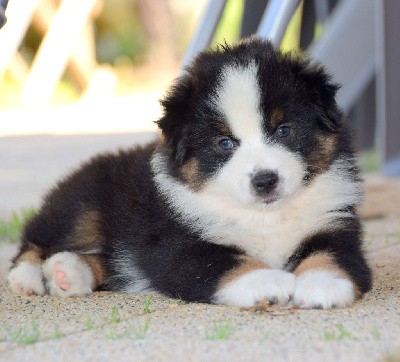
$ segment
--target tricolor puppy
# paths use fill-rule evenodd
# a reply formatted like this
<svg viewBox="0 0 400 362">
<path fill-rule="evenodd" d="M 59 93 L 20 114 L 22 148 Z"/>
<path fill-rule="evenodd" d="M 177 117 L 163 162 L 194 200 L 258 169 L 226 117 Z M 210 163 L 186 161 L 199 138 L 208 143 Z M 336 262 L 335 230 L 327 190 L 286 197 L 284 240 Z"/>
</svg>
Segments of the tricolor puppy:
<svg viewBox="0 0 400 362">
<path fill-rule="evenodd" d="M 362 197 L 361 183 L 345 120 L 335 101 L 336 86 L 320 65 L 279 53 L 269 42 L 251 38 L 236 46 L 202 52 L 178 79 L 162 102 L 164 113 L 158 124 L 162 132 L 161 140 L 148 146 L 96 157 L 58 184 L 45 199 L 40 210 L 24 229 L 21 250 L 14 260 L 8 279 L 12 290 L 23 295 L 83 296 L 100 289 L 136 293 L 158 292 L 190 301 L 208 302 L 249 307 L 264 299 L 281 304 L 292 303 L 301 308 L 328 308 L 349 306 L 371 288 L 371 273 L 361 250 L 361 226 L 355 210 Z"/>
</svg>

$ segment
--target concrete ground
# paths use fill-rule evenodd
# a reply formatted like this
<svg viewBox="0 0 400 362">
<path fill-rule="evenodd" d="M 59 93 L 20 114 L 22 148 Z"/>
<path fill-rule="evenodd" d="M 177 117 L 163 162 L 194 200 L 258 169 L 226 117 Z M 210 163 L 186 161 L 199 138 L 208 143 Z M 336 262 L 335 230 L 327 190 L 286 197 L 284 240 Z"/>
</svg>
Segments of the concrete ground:
<svg viewBox="0 0 400 362">
<path fill-rule="evenodd" d="M 16 245 L 0 241 L 0 361 L 44 361 L 107 360 L 111 359 L 142 361 L 218 361 L 222 360 L 251 361 L 400 361 L 400 206 L 400 180 L 390 180 L 377 177 L 367 177 L 367 199 L 361 211 L 365 222 L 365 246 L 370 263 L 375 273 L 373 290 L 351 308 L 324 311 L 318 310 L 296 310 L 281 308 L 271 308 L 264 311 L 243 311 L 236 308 L 199 304 L 191 304 L 157 295 L 153 297 L 102 292 L 83 298 L 60 299 L 48 296 L 23 298 L 10 293 L 6 285 L 5 278 L 10 259 L 16 251 Z M 40 195 L 57 179 L 78 162 L 101 150 L 122 147 L 152 139 L 154 134 L 145 133 L 128 135 L 76 136 L 0 138 L 0 218 L 7 218 L 13 210 L 38 205 Z"/>
<path fill-rule="evenodd" d="M 99 152 L 115 150 L 137 144 L 143 144 L 156 138 L 157 134 L 153 132 L 139 132 L 130 134 L 100 134 L 87 136 L 83 135 L 65 136 L 66 135 L 50 136 L 43 135 L 31 136 L 0 137 L 0 218 L 8 216 L 14 211 L 39 205 L 42 196 L 56 181 L 66 175 L 70 170 L 75 168 L 82 162 Z"/>
</svg>

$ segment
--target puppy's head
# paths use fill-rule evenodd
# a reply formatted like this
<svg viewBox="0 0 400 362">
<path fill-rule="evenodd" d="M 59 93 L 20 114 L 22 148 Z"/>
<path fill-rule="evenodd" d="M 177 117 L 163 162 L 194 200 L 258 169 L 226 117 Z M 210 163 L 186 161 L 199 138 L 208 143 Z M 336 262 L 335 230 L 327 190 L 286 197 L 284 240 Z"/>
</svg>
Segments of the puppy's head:
<svg viewBox="0 0 400 362">
<path fill-rule="evenodd" d="M 232 48 L 227 47 L 201 53 L 177 81 L 163 101 L 164 115 L 158 123 L 162 132 L 166 151 L 169 156 L 169 171 L 171 175 L 187 185 L 194 191 L 212 194 L 242 205 L 277 205 L 308 184 L 318 174 L 327 170 L 339 151 L 346 143 L 342 136 L 341 114 L 335 102 L 335 94 L 338 87 L 330 82 L 330 78 L 320 66 L 303 59 L 296 59 L 280 54 L 269 42 L 251 38 Z"/>
</svg>

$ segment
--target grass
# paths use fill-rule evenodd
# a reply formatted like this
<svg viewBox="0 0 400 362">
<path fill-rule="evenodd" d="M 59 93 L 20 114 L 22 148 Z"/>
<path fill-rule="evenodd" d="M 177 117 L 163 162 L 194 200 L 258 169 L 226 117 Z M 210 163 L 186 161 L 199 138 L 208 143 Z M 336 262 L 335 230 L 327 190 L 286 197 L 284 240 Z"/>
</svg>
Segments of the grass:
<svg viewBox="0 0 400 362">
<path fill-rule="evenodd" d="M 131 330 L 132 334 L 131 333 L 132 338 L 137 339 L 144 339 L 148 331 L 150 325 L 151 319 L 149 316 L 144 323 L 140 325 L 135 325 L 131 326 Z"/>
<path fill-rule="evenodd" d="M 58 339 L 64 336 L 65 335 L 61 332 L 59 327 L 58 324 L 54 324 L 54 331 L 53 335 L 52 335 L 48 338 L 53 339 Z"/>
<path fill-rule="evenodd" d="M 152 318 L 148 317 L 143 324 L 128 325 L 122 332 L 119 332 L 115 330 L 108 330 L 105 335 L 107 339 L 112 340 L 116 340 L 127 337 L 127 338 L 138 339 L 145 339 L 147 333 L 150 325 L 151 319 Z"/>
<path fill-rule="evenodd" d="M 368 234 L 364 232 L 362 236 L 363 243 L 362 246 L 365 251 L 367 251 L 370 246 L 375 239 L 376 239 L 376 235 L 374 233 L 370 234 Z"/>
<path fill-rule="evenodd" d="M 379 341 L 381 338 L 381 334 L 379 330 L 375 327 L 371 332 L 372 336 L 375 341 Z"/>
<path fill-rule="evenodd" d="M 373 150 L 368 150 L 370 151 L 364 151 L 360 153 L 358 158 L 359 166 L 362 171 L 367 173 L 374 172 L 378 172 L 379 170 L 379 158 L 377 152 Z"/>
<path fill-rule="evenodd" d="M 21 209 L 20 213 L 13 212 L 10 218 L 5 220 L 6 219 L 0 219 L 0 241 L 4 241 L 15 242 L 19 241 L 21 236 L 22 230 L 27 221 L 34 216 L 35 212 L 34 208 Z"/>
<path fill-rule="evenodd" d="M 154 298 L 154 296 L 152 295 L 148 295 L 150 296 L 146 296 L 144 300 L 144 310 L 146 314 L 150 314 L 151 313 L 150 309 L 150 305 Z"/>
<path fill-rule="evenodd" d="M 356 339 L 350 332 L 346 330 L 342 324 L 337 324 L 336 326 L 337 330 L 335 331 L 329 332 L 325 332 L 324 335 L 324 339 L 328 341 L 338 341 L 346 339 L 354 340 Z"/>
<path fill-rule="evenodd" d="M 177 296 L 178 302 L 177 300 L 178 305 L 183 305 L 187 304 L 187 303 L 179 293 Z"/>
<path fill-rule="evenodd" d="M 15 343 L 19 345 L 30 345 L 42 340 L 57 339 L 64 337 L 64 334 L 62 333 L 58 324 L 54 324 L 54 331 L 52 335 L 43 338 L 41 333 L 39 323 L 36 319 L 32 319 L 30 328 L 24 325 L 16 329 L 12 329 L 7 327 L 4 328 L 7 336 L 2 341 L 8 340 Z"/>
<path fill-rule="evenodd" d="M 53 334 L 43 337 L 40 328 L 39 323 L 36 319 L 32 319 L 31 326 L 24 325 L 18 328 L 13 328 L 4 327 L 5 336 L 0 338 L 0 342 L 7 341 L 7 340 L 15 343 L 19 345 L 27 345 L 46 340 L 64 338 L 64 334 L 62 333 L 58 324 L 54 324 L 54 330 Z M 105 337 L 110 340 L 117 340 L 126 337 L 134 339 L 144 339 L 149 329 L 151 321 L 151 317 L 147 317 L 144 323 L 132 324 L 125 326 L 122 331 L 118 331 L 112 328 L 106 331 Z M 113 325 L 120 323 L 122 321 L 117 307 L 113 307 L 110 316 L 106 318 L 107 322 Z M 86 331 L 90 331 L 94 329 L 94 323 L 92 317 L 88 317 L 86 321 Z M 153 296 L 149 296 L 149 301 L 153 300 Z"/>
<path fill-rule="evenodd" d="M 108 322 L 112 324 L 116 324 L 120 322 L 121 322 L 121 320 L 118 309 L 114 306 L 111 311 L 111 314 L 109 318 L 108 317 Z"/>
<path fill-rule="evenodd" d="M 111 329 L 107 331 L 105 335 L 107 339 L 111 340 L 115 340 L 127 337 L 135 339 L 144 339 L 150 326 L 151 319 L 149 316 L 144 323 L 140 325 L 130 325 L 121 332 Z M 111 324 L 117 324 L 122 322 L 119 311 L 117 307 L 113 307 L 111 311 L 111 316 L 106 320 Z M 145 298 L 144 303 L 144 309 L 145 313 L 150 314 L 150 305 L 155 296 L 150 295 Z M 86 322 L 86 331 L 93 329 L 94 325 L 93 320 L 89 317 Z"/>
<path fill-rule="evenodd" d="M 127 331 L 124 331 L 120 333 L 116 332 L 118 331 L 113 330 L 109 330 L 105 335 L 107 339 L 111 340 L 115 340 L 123 338 L 127 336 Z"/>
<path fill-rule="evenodd" d="M 373 242 L 373 241 L 378 240 L 383 240 L 385 247 L 391 246 L 393 245 L 400 244 L 400 233 L 398 232 L 394 232 L 382 234 L 378 235 L 374 233 L 369 234 L 365 232 L 362 234 L 362 238 L 363 242 L 362 247 L 364 251 L 368 251 L 369 248 Z"/>
<path fill-rule="evenodd" d="M 35 343 L 40 339 L 41 334 L 39 324 L 37 320 L 33 319 L 32 320 L 30 329 L 25 326 L 23 326 L 15 330 L 10 329 L 5 327 L 6 334 L 7 333 L 10 340 L 15 343 L 19 345 L 27 345 Z"/>
<path fill-rule="evenodd" d="M 231 323 L 227 322 L 223 322 L 219 323 L 215 323 L 210 329 L 206 331 L 206 334 L 205 339 L 208 340 L 226 340 L 230 338 L 233 333 L 235 329 L 235 328 Z"/>
<path fill-rule="evenodd" d="M 90 317 L 87 317 L 86 322 L 86 331 L 90 331 L 93 330 L 94 326 L 94 322 L 92 318 L 93 317 L 88 316 Z"/>
</svg>

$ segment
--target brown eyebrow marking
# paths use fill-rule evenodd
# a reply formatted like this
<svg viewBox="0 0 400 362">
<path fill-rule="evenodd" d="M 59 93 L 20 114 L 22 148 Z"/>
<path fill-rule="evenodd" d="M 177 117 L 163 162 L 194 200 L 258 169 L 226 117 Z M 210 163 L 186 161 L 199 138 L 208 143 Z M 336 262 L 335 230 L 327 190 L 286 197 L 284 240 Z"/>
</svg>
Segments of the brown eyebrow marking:
<svg viewBox="0 0 400 362">
<path fill-rule="evenodd" d="M 222 134 L 227 135 L 231 135 L 232 133 L 232 132 L 229 126 L 224 122 L 220 122 L 217 124 L 217 128 Z"/>
<path fill-rule="evenodd" d="M 282 122 L 284 118 L 284 112 L 280 109 L 276 108 L 271 112 L 270 121 L 273 128 L 276 129 Z"/>
</svg>

